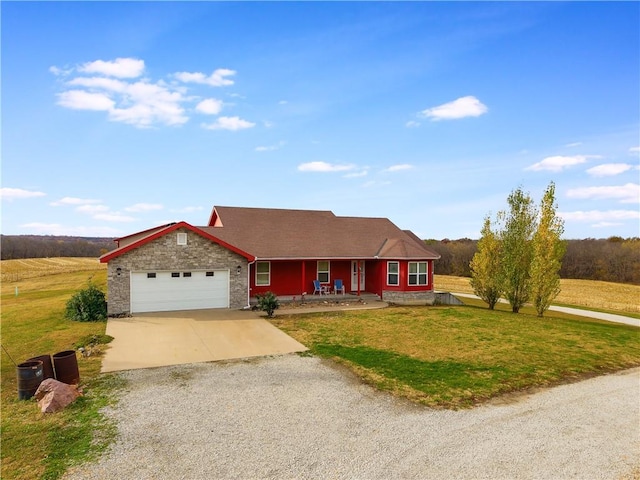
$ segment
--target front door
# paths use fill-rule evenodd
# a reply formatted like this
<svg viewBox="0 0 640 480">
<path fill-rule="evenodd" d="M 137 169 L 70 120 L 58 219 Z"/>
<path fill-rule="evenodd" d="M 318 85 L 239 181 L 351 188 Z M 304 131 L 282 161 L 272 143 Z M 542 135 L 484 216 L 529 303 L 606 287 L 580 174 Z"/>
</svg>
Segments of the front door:
<svg viewBox="0 0 640 480">
<path fill-rule="evenodd" d="M 365 261 L 355 261 L 355 260 L 351 262 L 351 291 L 364 291 L 365 287 Z M 360 283 L 358 286 L 358 269 L 360 272 Z"/>
</svg>

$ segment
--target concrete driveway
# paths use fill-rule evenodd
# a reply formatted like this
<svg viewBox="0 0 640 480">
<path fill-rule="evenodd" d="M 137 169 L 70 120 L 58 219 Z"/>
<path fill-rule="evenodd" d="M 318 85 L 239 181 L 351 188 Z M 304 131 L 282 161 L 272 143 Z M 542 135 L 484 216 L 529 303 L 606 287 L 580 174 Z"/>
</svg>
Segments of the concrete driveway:
<svg viewBox="0 0 640 480">
<path fill-rule="evenodd" d="M 298 352 L 307 350 L 307 348 L 275 327 L 256 312 L 224 309 L 145 313 L 125 318 L 110 318 L 107 323 L 106 334 L 114 337 L 107 350 L 103 359 L 101 372 L 107 372 L 222 360 Z"/>
</svg>

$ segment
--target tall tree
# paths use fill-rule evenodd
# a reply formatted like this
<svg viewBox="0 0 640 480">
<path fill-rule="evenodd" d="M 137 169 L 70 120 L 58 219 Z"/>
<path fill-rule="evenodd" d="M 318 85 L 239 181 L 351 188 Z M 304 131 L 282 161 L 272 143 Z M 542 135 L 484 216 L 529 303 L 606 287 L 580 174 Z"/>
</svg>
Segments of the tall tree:
<svg viewBox="0 0 640 480">
<path fill-rule="evenodd" d="M 532 300 L 538 316 L 542 317 L 560 291 L 560 277 L 559 272 L 562 265 L 562 259 L 566 250 L 566 244 L 561 239 L 564 229 L 564 221 L 556 215 L 557 205 L 555 201 L 555 184 L 551 182 L 545 192 L 540 204 L 539 217 L 537 228 L 533 238 L 533 256 L 530 269 Z"/>
<path fill-rule="evenodd" d="M 531 297 L 530 267 L 533 256 L 532 239 L 535 231 L 537 213 L 529 193 L 525 194 L 520 187 L 510 193 L 508 199 L 509 211 L 500 213 L 498 218 L 504 223 L 500 233 L 502 244 L 502 265 L 501 280 L 502 290 L 514 313 L 518 313 L 520 309 Z"/>
<path fill-rule="evenodd" d="M 488 215 L 485 219 L 483 227 L 481 231 L 481 237 L 477 244 L 477 250 L 470 263 L 471 277 L 470 282 L 475 294 L 488 304 L 489 309 L 493 310 L 500 297 L 501 293 L 500 271 L 501 267 L 500 259 L 501 241 L 491 227 L 491 221 Z"/>
</svg>

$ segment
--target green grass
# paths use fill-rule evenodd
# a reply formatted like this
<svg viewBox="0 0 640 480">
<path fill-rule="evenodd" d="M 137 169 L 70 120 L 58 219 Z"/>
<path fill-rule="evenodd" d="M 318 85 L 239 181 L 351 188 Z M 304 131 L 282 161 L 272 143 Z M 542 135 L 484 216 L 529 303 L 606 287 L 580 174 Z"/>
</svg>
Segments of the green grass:
<svg viewBox="0 0 640 480">
<path fill-rule="evenodd" d="M 28 272 L 20 273 L 21 281 L 2 283 L 2 344 L 13 360 L 3 351 L 1 369 L 2 459 L 1 478 L 8 480 L 55 479 L 60 477 L 68 467 L 93 458 L 106 448 L 115 434 L 115 428 L 99 410 L 114 401 L 116 388 L 120 387 L 116 376 L 100 375 L 101 357 L 97 355 L 78 359 L 82 387 L 84 395 L 62 411 L 54 414 L 42 414 L 35 401 L 20 401 L 17 397 L 17 379 L 13 361 L 20 363 L 31 357 L 74 349 L 80 344 L 94 344 L 109 341 L 104 335 L 106 321 L 82 323 L 65 320 L 64 313 L 66 301 L 79 290 L 85 287 L 89 278 L 104 291 L 106 283 L 106 270 L 98 263 L 96 269 L 38 276 Z M 14 294 L 18 286 L 18 296 Z"/>
<path fill-rule="evenodd" d="M 543 386 L 634 366 L 640 364 L 640 329 L 550 312 L 541 320 L 525 309 L 521 314 L 470 307 L 430 307 L 426 308 L 394 308 L 344 313 L 302 314 L 274 319 L 275 323 L 310 348 L 313 354 L 335 359 L 348 365 L 364 379 L 377 387 L 428 405 L 453 408 L 468 406 L 502 394 L 536 386 Z M 20 281 L 2 281 L 2 344 L 17 363 L 38 355 L 89 346 L 98 354 L 79 358 L 81 382 L 85 395 L 64 410 L 55 414 L 42 414 L 34 401 L 18 401 L 15 367 L 5 352 L 1 352 L 2 480 L 58 479 L 71 466 L 96 458 L 111 442 L 116 432 L 115 427 L 101 412 L 102 408 L 113 403 L 121 384 L 116 375 L 100 375 L 100 345 L 110 340 L 105 334 L 106 322 L 81 323 L 64 320 L 65 301 L 86 285 L 89 278 L 104 291 L 106 284 L 106 269 L 100 263 L 91 268 L 68 259 L 63 266 L 71 271 L 50 275 L 50 265 L 38 276 L 38 262 L 22 262 L 29 270 L 22 270 L 12 263 L 12 275 Z"/>
<path fill-rule="evenodd" d="M 534 314 L 490 311 L 485 307 L 396 307 L 379 310 L 340 312 L 325 314 L 301 314 L 277 318 L 274 323 L 309 348 L 316 355 L 334 359 L 350 367 L 366 381 L 381 389 L 433 407 L 457 408 L 468 407 L 506 393 L 547 386 L 640 365 L 640 328 L 586 319 L 563 314 L 538 318 Z"/>
</svg>

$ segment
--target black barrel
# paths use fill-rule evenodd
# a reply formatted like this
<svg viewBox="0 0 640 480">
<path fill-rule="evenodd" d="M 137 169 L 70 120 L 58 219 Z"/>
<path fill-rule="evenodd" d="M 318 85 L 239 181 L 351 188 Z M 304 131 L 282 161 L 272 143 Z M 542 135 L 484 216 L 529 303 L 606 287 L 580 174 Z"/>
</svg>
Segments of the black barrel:
<svg viewBox="0 0 640 480">
<path fill-rule="evenodd" d="M 68 351 L 59 352 L 53 355 L 53 361 L 56 378 L 60 382 L 68 384 L 78 384 L 80 380 L 77 358 L 75 350 L 66 350 Z"/>
<path fill-rule="evenodd" d="M 55 380 L 55 375 L 52 362 L 51 355 L 47 354 L 45 355 L 41 355 L 36 357 L 30 358 L 26 360 L 27 362 L 32 361 L 42 361 L 43 365 L 43 375 L 42 380 L 50 378 L 54 378 Z"/>
<path fill-rule="evenodd" d="M 32 398 L 43 379 L 43 366 L 42 361 L 28 361 L 17 365 L 18 393 L 18 398 L 21 400 L 26 400 Z"/>
</svg>

